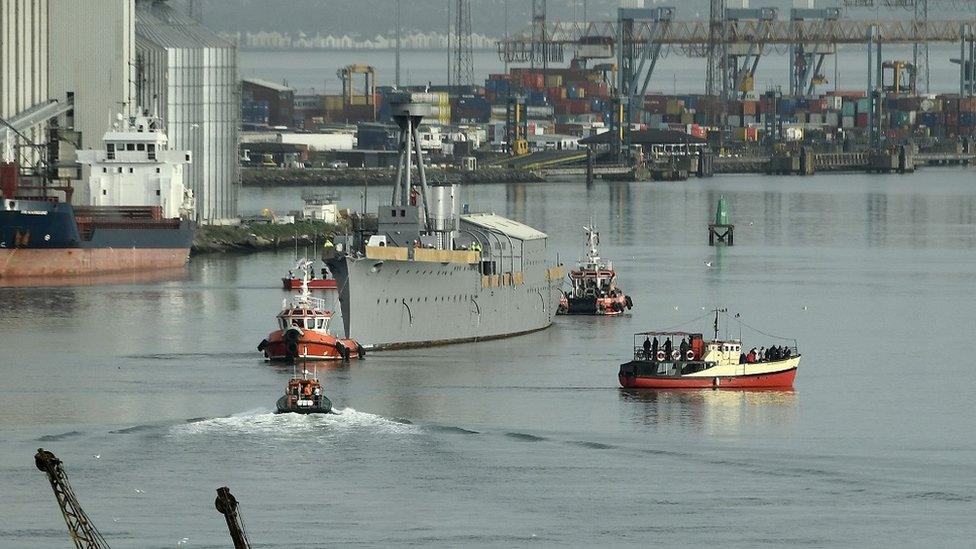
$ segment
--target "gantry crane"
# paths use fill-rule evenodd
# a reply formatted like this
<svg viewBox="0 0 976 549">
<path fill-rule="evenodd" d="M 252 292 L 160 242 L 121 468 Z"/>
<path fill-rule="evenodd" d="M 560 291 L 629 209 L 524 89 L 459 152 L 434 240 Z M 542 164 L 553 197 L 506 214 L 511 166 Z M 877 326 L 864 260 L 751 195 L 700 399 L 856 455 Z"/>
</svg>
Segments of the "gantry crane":
<svg viewBox="0 0 976 549">
<path fill-rule="evenodd" d="M 35 465 L 41 471 L 46 473 L 55 495 L 68 529 L 69 534 L 77 549 L 100 549 L 109 547 L 107 542 L 94 526 L 80 505 L 68 481 L 66 473 L 61 462 L 52 452 L 39 448 L 35 456 Z"/>
<path fill-rule="evenodd" d="M 250 545 L 244 530 L 243 520 L 238 511 L 238 503 L 236 499 L 230 492 L 228 487 L 221 487 L 217 489 L 217 496 L 215 500 L 215 507 L 225 518 L 232 539 L 234 543 L 235 549 L 250 549 Z"/>
</svg>

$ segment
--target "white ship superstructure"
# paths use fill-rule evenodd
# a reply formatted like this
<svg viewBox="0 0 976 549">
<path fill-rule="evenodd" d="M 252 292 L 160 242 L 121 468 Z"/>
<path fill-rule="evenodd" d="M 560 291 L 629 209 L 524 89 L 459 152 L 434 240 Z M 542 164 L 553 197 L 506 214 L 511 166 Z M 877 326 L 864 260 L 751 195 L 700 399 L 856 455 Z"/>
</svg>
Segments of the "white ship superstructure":
<svg viewBox="0 0 976 549">
<path fill-rule="evenodd" d="M 184 183 L 185 167 L 192 162 L 191 151 L 170 149 L 167 137 L 158 118 L 143 114 L 132 116 L 120 115 L 114 125 L 103 137 L 104 150 L 78 150 L 78 162 L 89 165 L 90 173 L 87 181 L 91 206 L 158 206 L 161 210 L 161 218 L 192 218 L 193 201 L 191 192 Z"/>
</svg>

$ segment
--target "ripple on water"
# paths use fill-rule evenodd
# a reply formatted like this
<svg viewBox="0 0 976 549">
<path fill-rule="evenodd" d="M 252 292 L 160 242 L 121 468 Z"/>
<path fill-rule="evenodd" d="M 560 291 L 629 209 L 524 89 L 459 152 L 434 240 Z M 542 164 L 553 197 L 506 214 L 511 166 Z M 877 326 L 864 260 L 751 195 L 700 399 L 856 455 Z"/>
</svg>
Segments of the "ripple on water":
<svg viewBox="0 0 976 549">
<path fill-rule="evenodd" d="M 413 433 L 418 429 L 410 423 L 348 408 L 342 408 L 330 414 L 278 414 L 264 410 L 252 411 L 231 416 L 200 420 L 172 427 L 172 434 L 189 436 L 203 434 L 250 435 L 308 435 L 361 431 L 369 431 L 377 433 L 404 434 Z"/>
<path fill-rule="evenodd" d="M 50 434 L 41 436 L 37 440 L 41 442 L 45 442 L 60 441 L 69 438 L 77 436 L 84 434 L 79 431 L 69 431 L 64 433 L 56 434 Z"/>
<path fill-rule="evenodd" d="M 543 437 L 542 437 L 526 433 L 512 432 L 508 432 L 504 435 L 517 441 L 530 442 L 537 442 L 547 440 Z"/>
</svg>

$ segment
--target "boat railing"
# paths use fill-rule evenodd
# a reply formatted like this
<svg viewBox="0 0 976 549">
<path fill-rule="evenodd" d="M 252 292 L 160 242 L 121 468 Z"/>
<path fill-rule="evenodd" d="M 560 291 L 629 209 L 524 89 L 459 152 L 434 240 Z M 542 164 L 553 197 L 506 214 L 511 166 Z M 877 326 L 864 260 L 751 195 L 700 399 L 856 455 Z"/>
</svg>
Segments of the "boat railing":
<svg viewBox="0 0 976 549">
<path fill-rule="evenodd" d="M 318 309 L 326 310 L 327 304 L 325 299 L 311 296 L 308 296 L 301 300 L 308 303 L 312 307 Z M 302 296 L 298 296 L 301 298 Z"/>
</svg>

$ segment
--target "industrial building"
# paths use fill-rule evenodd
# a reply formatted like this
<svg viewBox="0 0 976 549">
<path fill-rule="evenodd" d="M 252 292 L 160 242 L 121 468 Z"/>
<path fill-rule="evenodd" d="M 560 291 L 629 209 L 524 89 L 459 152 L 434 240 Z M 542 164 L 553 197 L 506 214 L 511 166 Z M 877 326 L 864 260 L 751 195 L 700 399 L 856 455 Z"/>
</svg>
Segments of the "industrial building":
<svg viewBox="0 0 976 549">
<path fill-rule="evenodd" d="M 135 32 L 136 103 L 163 118 L 172 148 L 193 151 L 194 163 L 188 167 L 187 179 L 197 200 L 196 211 L 198 221 L 209 223 L 228 223 L 236 221 L 238 214 L 239 169 L 237 148 L 241 101 L 237 77 L 237 52 L 235 46 L 164 2 L 147 0 L 136 0 Z"/>
<path fill-rule="evenodd" d="M 0 117 L 7 121 L 30 109 L 49 100 L 48 79 L 48 45 L 47 22 L 49 5 L 47 0 L 0 0 Z M 5 161 L 23 160 L 23 165 L 30 165 L 37 161 L 42 151 L 27 147 L 23 139 L 5 125 L 0 128 L 0 157 Z M 21 133 L 32 142 L 42 145 L 45 141 L 43 124 L 38 124 L 24 129 Z"/>
<path fill-rule="evenodd" d="M 252 78 L 242 79 L 242 108 L 245 122 L 276 127 L 290 127 L 294 125 L 295 107 L 295 90 L 287 86 L 264 80 Z"/>
<path fill-rule="evenodd" d="M 72 95 L 74 99 L 73 121 L 74 129 L 81 132 L 81 149 L 100 149 L 103 135 L 109 129 L 119 113 L 128 114 L 136 105 L 131 105 L 134 89 L 134 41 L 135 9 L 134 0 L 49 0 L 48 48 L 51 53 L 48 63 L 48 82 L 50 98 L 62 98 Z M 89 200 L 87 185 L 76 184 L 73 202 L 77 204 L 88 204 Z M 88 181 L 87 166 L 82 174 L 82 181 Z"/>
</svg>

